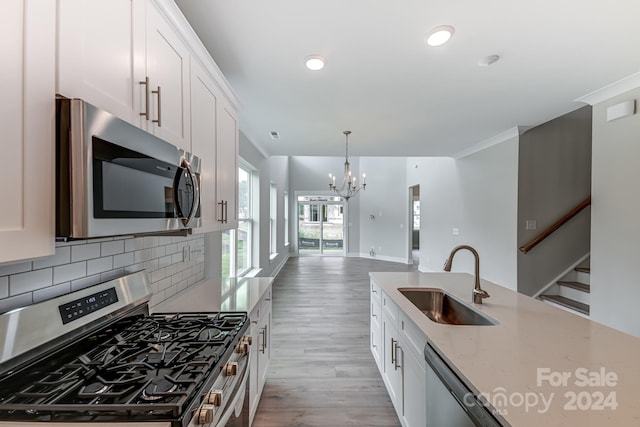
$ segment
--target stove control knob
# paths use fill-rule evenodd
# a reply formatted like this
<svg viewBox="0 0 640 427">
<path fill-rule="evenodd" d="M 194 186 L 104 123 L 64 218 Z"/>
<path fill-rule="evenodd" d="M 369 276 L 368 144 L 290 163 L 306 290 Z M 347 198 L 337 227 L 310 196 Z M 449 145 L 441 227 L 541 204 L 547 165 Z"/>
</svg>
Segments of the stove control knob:
<svg viewBox="0 0 640 427">
<path fill-rule="evenodd" d="M 200 425 L 205 424 L 210 424 L 214 421 L 215 409 L 214 405 L 208 405 L 204 404 L 200 408 L 196 410 L 196 424 Z"/>
<path fill-rule="evenodd" d="M 230 362 L 226 364 L 225 364 L 223 368 L 223 372 L 225 376 L 233 376 L 237 375 L 238 371 L 238 363 L 236 362 Z"/>
<path fill-rule="evenodd" d="M 244 355 L 248 353 L 249 353 L 249 344 L 246 342 L 242 342 L 241 340 L 236 347 L 236 353 L 238 353 Z"/>
<path fill-rule="evenodd" d="M 217 406 L 221 406 L 222 404 L 223 393 L 222 390 L 212 390 L 206 394 L 204 400 L 205 404 Z"/>
<path fill-rule="evenodd" d="M 241 338 L 241 342 L 243 343 L 247 343 L 249 346 L 252 345 L 252 337 L 250 336 L 244 336 Z"/>
</svg>

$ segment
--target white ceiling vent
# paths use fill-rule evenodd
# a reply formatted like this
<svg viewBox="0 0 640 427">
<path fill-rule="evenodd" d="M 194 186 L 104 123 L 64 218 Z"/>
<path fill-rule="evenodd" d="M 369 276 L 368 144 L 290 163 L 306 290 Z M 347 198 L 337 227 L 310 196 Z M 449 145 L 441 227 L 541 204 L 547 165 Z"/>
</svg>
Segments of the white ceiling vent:
<svg viewBox="0 0 640 427">
<path fill-rule="evenodd" d="M 279 139 L 280 137 L 279 133 L 276 131 L 270 131 L 269 134 L 272 140 L 273 139 Z"/>
</svg>

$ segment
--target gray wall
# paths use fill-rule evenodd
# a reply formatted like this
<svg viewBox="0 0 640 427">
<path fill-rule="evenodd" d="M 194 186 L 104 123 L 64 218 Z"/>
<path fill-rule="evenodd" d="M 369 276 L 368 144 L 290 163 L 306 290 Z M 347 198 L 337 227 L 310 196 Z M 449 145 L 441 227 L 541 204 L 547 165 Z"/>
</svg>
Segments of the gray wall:
<svg viewBox="0 0 640 427">
<path fill-rule="evenodd" d="M 411 262 L 408 256 L 409 250 L 409 235 L 410 227 L 407 214 L 409 207 L 409 191 L 406 182 L 406 158 L 402 157 L 383 158 L 379 157 L 361 157 L 360 162 L 361 171 L 367 174 L 367 187 L 351 203 L 358 202 L 360 209 L 359 223 L 360 235 L 360 256 L 369 258 L 372 248 L 375 253 L 375 258 L 391 261 L 407 263 Z M 371 214 L 376 218 L 371 220 Z"/>
<path fill-rule="evenodd" d="M 514 290 L 517 286 L 516 244 L 518 140 L 517 136 L 460 159 L 444 158 L 407 158 L 407 186 L 420 185 L 421 217 L 420 250 L 420 271 L 442 271 L 442 267 L 452 248 L 462 244 L 469 244 L 478 251 L 481 259 L 480 270 L 481 277 Z M 465 251 L 458 254 L 453 264 L 453 271 L 474 272 L 474 260 L 471 254 Z M 459 235 L 452 234 L 454 227 L 458 229 Z"/>
<path fill-rule="evenodd" d="M 259 217 L 256 224 L 258 228 L 258 250 L 259 258 L 256 266 L 263 269 L 259 276 L 272 276 L 279 270 L 289 256 L 289 247 L 284 246 L 284 210 L 283 196 L 284 192 L 289 190 L 289 159 L 282 156 L 267 158 L 259 151 L 255 147 L 241 131 L 239 141 L 239 155 L 241 159 L 250 164 L 256 171 L 259 181 Z M 278 196 L 278 213 L 277 240 L 278 256 L 271 261 L 270 257 L 270 243 L 269 239 L 270 233 L 269 227 L 270 219 L 270 186 L 272 182 L 276 184 Z"/>
<path fill-rule="evenodd" d="M 518 192 L 518 247 L 526 244 L 589 196 L 591 192 L 591 107 L 586 106 L 531 129 L 520 136 Z M 518 291 L 528 295 L 534 294 L 589 252 L 590 240 L 590 209 L 587 208 L 528 253 L 518 252 Z M 536 220 L 537 230 L 525 230 L 525 220 Z"/>
<path fill-rule="evenodd" d="M 640 282 L 638 270 L 638 243 L 640 239 L 640 228 L 638 221 L 640 210 L 640 199 L 637 194 L 640 183 L 640 169 L 637 164 L 640 157 L 640 113 L 610 122 L 605 121 L 607 108 L 620 102 L 635 99 L 637 112 L 640 98 L 640 88 L 593 106 L 593 152 L 592 191 L 593 203 L 591 211 L 592 221 L 591 238 L 591 315 L 592 319 L 628 333 L 640 337 L 640 311 L 637 306 L 640 299 Z"/>
</svg>

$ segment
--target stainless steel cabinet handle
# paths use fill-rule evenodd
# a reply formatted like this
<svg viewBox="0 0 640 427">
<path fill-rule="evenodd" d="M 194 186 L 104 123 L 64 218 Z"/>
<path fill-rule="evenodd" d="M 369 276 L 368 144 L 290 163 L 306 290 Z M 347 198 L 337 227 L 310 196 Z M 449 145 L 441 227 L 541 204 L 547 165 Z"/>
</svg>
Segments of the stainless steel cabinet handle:
<svg viewBox="0 0 640 427">
<path fill-rule="evenodd" d="M 145 86 L 145 110 L 146 111 L 138 113 L 142 116 L 144 116 L 147 121 L 150 119 L 149 104 L 150 100 L 149 81 L 149 77 L 147 76 L 144 81 L 141 81 L 138 83 Z"/>
<path fill-rule="evenodd" d="M 395 347 L 395 355 L 394 370 L 398 370 L 402 366 L 399 362 L 400 357 L 398 353 L 398 349 L 402 355 L 403 357 L 403 353 L 402 346 L 401 348 L 396 340 Z"/>
<path fill-rule="evenodd" d="M 396 361 L 396 340 L 393 338 L 391 338 L 391 362 L 395 367 Z"/>
<path fill-rule="evenodd" d="M 224 201 L 224 223 L 228 223 L 228 201 Z"/>
<path fill-rule="evenodd" d="M 157 119 L 152 120 L 152 122 L 157 123 L 158 127 L 162 127 L 161 116 L 161 88 L 162 87 L 158 86 L 156 91 L 152 91 L 152 93 L 157 94 L 157 107 L 158 105 L 157 114 Z"/>
<path fill-rule="evenodd" d="M 224 203 L 225 203 L 224 201 L 220 201 L 219 203 L 218 201 L 218 206 L 219 204 L 221 209 L 220 214 L 218 221 L 224 224 Z"/>
<path fill-rule="evenodd" d="M 260 334 L 263 337 L 262 344 L 260 351 L 264 354 L 267 347 L 266 343 L 267 337 L 267 327 L 266 325 L 261 329 Z"/>
</svg>

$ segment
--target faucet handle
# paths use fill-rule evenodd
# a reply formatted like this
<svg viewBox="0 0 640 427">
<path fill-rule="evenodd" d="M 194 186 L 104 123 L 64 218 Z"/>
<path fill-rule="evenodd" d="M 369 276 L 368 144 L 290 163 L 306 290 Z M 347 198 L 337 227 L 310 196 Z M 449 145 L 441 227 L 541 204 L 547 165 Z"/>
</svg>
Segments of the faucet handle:
<svg viewBox="0 0 640 427">
<path fill-rule="evenodd" d="M 481 289 L 476 289 L 474 288 L 472 292 L 473 300 L 474 304 L 482 304 L 482 299 L 490 297 L 490 295 L 485 290 Z"/>
</svg>

